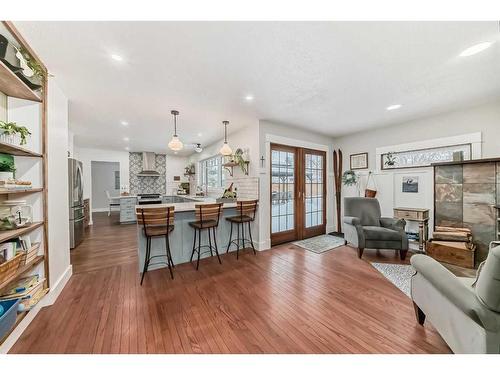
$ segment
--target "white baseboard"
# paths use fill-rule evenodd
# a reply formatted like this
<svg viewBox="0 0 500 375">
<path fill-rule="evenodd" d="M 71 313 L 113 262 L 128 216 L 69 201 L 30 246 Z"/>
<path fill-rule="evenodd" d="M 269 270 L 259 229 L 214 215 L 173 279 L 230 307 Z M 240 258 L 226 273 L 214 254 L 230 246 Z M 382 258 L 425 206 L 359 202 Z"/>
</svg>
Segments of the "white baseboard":
<svg viewBox="0 0 500 375">
<path fill-rule="evenodd" d="M 24 318 L 8 337 L 0 347 L 0 354 L 5 354 L 9 351 L 36 316 L 41 309 L 42 308 L 53 304 L 72 275 L 72 265 L 69 265 L 66 270 L 51 288 L 48 294 L 33 308 L 28 313 Z"/>
<path fill-rule="evenodd" d="M 105 207 L 107 208 L 92 208 L 92 213 L 108 212 L 109 210 L 109 208 Z M 112 207 L 111 211 L 113 212 L 114 211 L 119 211 L 119 207 L 118 209 L 113 209 Z"/>
<path fill-rule="evenodd" d="M 40 303 L 42 307 L 51 305 L 55 302 L 67 283 L 72 275 L 72 265 L 70 264 L 65 271 L 59 278 L 51 287 L 50 291 L 47 295 Z"/>
<path fill-rule="evenodd" d="M 267 250 L 271 248 L 271 240 L 269 239 L 265 239 L 267 240 L 257 242 L 257 249 L 258 251 L 262 251 Z"/>
</svg>

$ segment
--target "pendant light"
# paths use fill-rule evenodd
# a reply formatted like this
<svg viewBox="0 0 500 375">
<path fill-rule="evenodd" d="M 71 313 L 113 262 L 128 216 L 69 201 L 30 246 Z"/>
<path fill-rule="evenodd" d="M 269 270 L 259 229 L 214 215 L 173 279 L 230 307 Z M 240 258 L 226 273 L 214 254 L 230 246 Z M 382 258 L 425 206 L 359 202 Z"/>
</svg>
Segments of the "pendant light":
<svg viewBox="0 0 500 375">
<path fill-rule="evenodd" d="M 203 150 L 200 143 L 196 143 L 196 146 L 194 150 L 197 153 L 201 153 Z"/>
<path fill-rule="evenodd" d="M 223 121 L 224 129 L 224 143 L 220 150 L 220 154 L 224 156 L 228 156 L 232 155 L 232 150 L 230 146 L 228 145 L 227 140 L 227 126 L 229 123 L 229 121 Z"/>
<path fill-rule="evenodd" d="M 172 110 L 171 113 L 173 115 L 174 119 L 174 134 L 171 140 L 168 144 L 168 146 L 171 150 L 175 151 L 179 151 L 183 149 L 183 144 L 180 140 L 177 134 L 177 130 L 176 125 L 177 127 L 177 121 L 176 119 L 179 114 L 180 113 L 176 110 Z"/>
</svg>

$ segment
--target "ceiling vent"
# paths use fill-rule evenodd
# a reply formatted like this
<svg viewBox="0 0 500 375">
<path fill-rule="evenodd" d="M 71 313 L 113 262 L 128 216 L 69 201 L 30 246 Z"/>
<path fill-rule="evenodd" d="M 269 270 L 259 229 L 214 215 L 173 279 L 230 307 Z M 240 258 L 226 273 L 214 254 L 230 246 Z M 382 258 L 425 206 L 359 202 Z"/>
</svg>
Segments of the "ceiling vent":
<svg viewBox="0 0 500 375">
<path fill-rule="evenodd" d="M 143 152 L 142 155 L 142 171 L 136 176 L 145 177 L 159 177 L 160 173 L 156 171 L 156 157 L 155 153 L 149 152 Z"/>
</svg>

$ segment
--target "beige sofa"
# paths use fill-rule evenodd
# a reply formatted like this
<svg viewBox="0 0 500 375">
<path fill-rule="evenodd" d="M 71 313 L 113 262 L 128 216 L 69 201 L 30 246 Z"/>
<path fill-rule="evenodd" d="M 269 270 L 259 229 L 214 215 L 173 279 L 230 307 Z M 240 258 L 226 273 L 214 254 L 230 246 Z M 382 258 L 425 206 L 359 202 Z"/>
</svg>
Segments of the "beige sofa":
<svg viewBox="0 0 500 375">
<path fill-rule="evenodd" d="M 414 255 L 411 259 L 411 264 L 417 270 L 411 281 L 411 296 L 414 304 L 417 321 L 423 325 L 426 317 L 443 338 L 454 353 L 500 353 L 500 242 L 493 242 L 490 246 L 489 254 L 485 262 L 479 267 L 477 279 L 473 278 L 460 278 L 455 276 L 443 266 L 432 258 L 425 255 Z"/>
</svg>

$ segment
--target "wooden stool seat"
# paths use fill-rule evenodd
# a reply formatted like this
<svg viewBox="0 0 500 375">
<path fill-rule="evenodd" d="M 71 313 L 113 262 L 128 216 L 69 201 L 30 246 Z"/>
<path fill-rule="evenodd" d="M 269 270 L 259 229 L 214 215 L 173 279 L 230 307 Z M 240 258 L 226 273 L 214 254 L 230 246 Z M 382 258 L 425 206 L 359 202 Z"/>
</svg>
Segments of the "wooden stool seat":
<svg viewBox="0 0 500 375">
<path fill-rule="evenodd" d="M 226 220 L 231 222 L 238 223 L 250 222 L 254 220 L 252 217 L 245 215 L 241 216 L 239 216 L 227 217 Z"/>
<path fill-rule="evenodd" d="M 203 221 L 199 221 L 189 222 L 189 225 L 194 228 L 199 229 L 206 229 L 216 227 L 218 226 L 218 222 L 215 220 L 205 220 Z"/>
<path fill-rule="evenodd" d="M 174 230 L 174 225 L 170 225 L 166 226 L 167 225 L 162 226 L 158 225 L 160 226 L 152 226 L 147 228 L 147 235 L 151 237 L 161 236 L 165 236 L 166 235 Z M 146 236 L 146 232 L 143 228 L 143 231 Z"/>
<path fill-rule="evenodd" d="M 214 249 L 219 262 L 221 265 L 221 260 L 218 251 L 216 239 L 216 229 L 218 226 L 220 217 L 222 210 L 222 203 L 216 203 L 214 204 L 199 204 L 195 205 L 195 221 L 187 223 L 194 229 L 194 236 L 193 247 L 190 262 L 192 262 L 195 252 L 197 252 L 197 260 L 196 269 L 198 271 L 201 252 L 201 248 L 208 248 L 211 255 L 213 256 Z M 207 230 L 208 234 L 208 245 L 201 245 L 201 234 L 203 230 Z M 212 246 L 212 234 L 213 238 L 214 246 Z M 198 246 L 196 246 L 197 238 L 198 236 Z"/>
<path fill-rule="evenodd" d="M 143 232 L 146 239 L 146 251 L 143 270 L 140 284 L 142 285 L 144 277 L 153 258 L 163 257 L 167 256 L 167 264 L 172 279 L 174 278 L 172 269 L 174 266 L 170 250 L 169 237 L 170 233 L 174 230 L 174 206 L 167 206 L 165 207 L 140 207 L 136 208 L 137 224 L 143 226 Z M 159 255 L 151 256 L 151 242 L 154 237 L 165 237 L 165 254 Z M 166 262 L 159 262 L 155 264 L 163 264 Z"/>
</svg>

